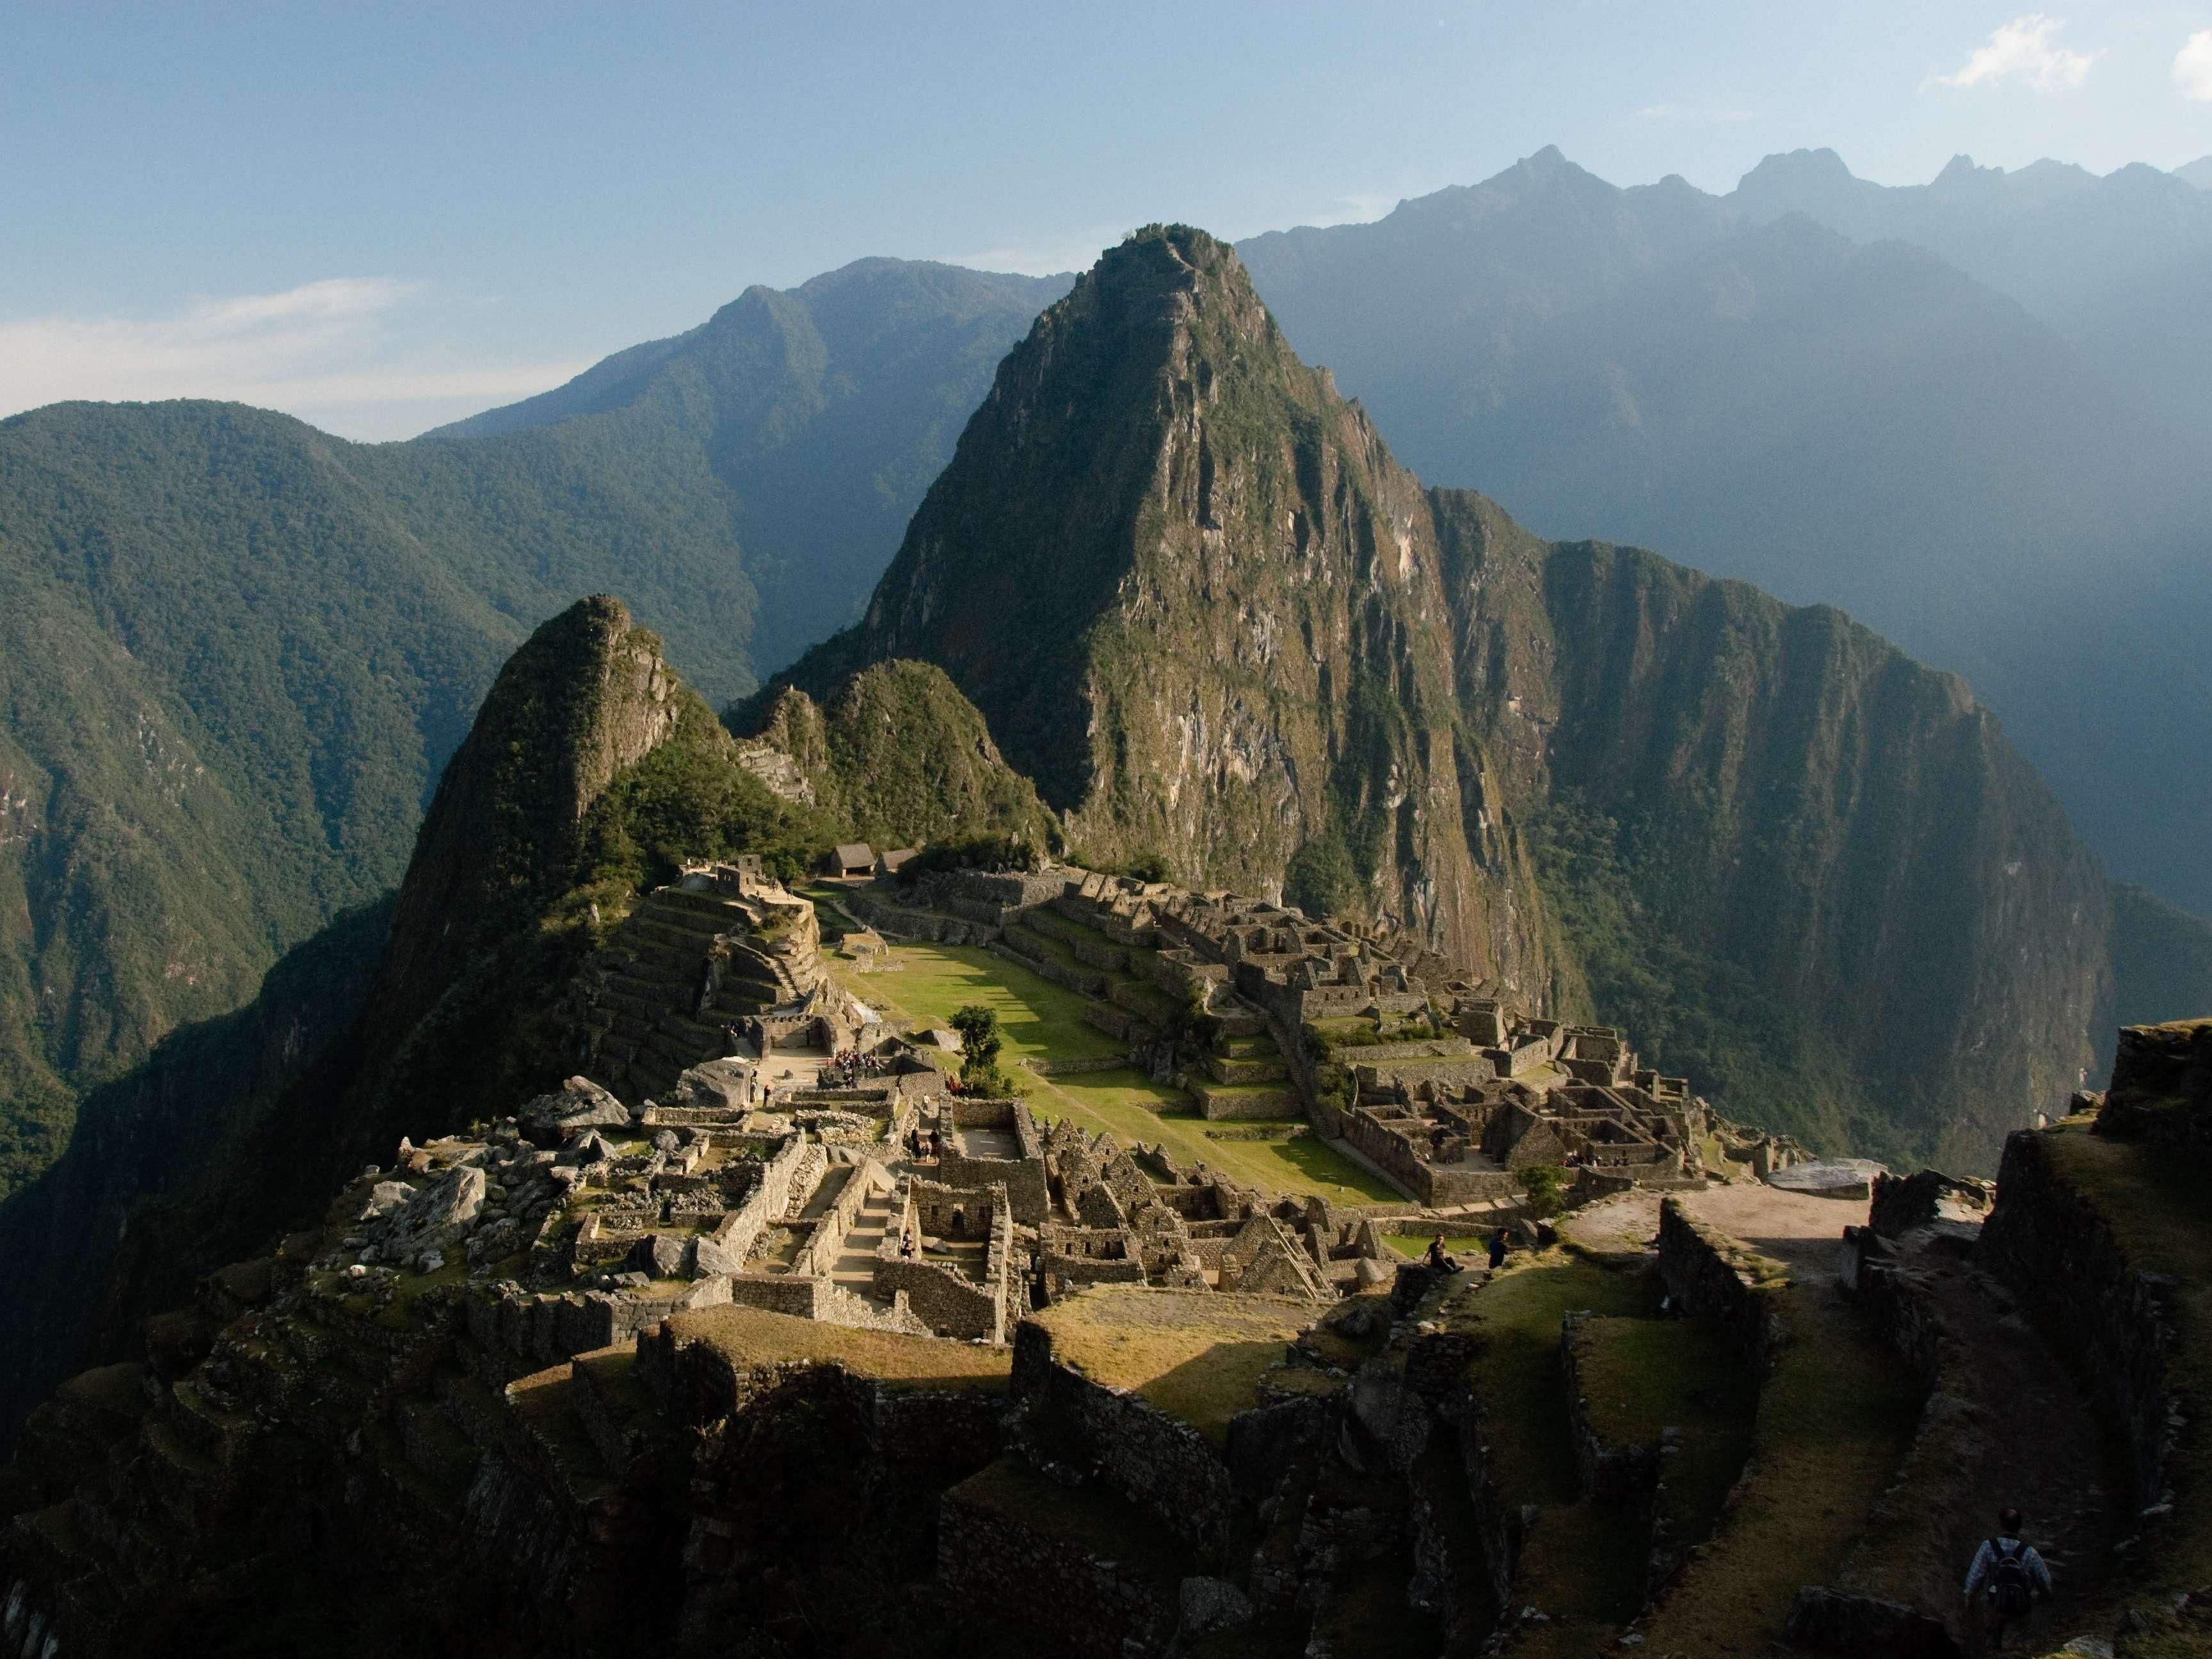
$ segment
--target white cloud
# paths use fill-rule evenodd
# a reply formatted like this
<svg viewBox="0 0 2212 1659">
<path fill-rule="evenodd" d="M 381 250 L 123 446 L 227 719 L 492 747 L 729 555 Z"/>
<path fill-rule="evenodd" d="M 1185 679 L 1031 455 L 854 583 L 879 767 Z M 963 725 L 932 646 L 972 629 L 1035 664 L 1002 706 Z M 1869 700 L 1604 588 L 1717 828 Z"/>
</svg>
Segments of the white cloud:
<svg viewBox="0 0 2212 1659">
<path fill-rule="evenodd" d="M 2203 30 L 2192 34 L 2177 53 L 2172 66 L 2172 78 L 2185 96 L 2196 100 L 2212 101 L 2212 30 Z"/>
<path fill-rule="evenodd" d="M 1993 31 L 1986 43 L 1972 52 L 1959 70 L 1948 75 L 1930 73 L 1927 82 L 1962 89 L 2014 81 L 2039 92 L 2058 92 L 2079 88 L 2101 52 L 2080 52 L 2056 45 L 2053 38 L 2064 26 L 2063 21 L 2039 13 L 2018 17 Z"/>
<path fill-rule="evenodd" d="M 428 294 L 427 285 L 382 277 L 349 277 L 313 282 L 278 292 L 195 300 L 169 316 L 149 318 L 50 315 L 0 322 L 0 416 L 65 399 L 134 401 L 193 397 L 246 402 L 318 420 L 343 411 L 332 425 L 343 435 L 381 438 L 403 434 L 419 410 L 432 405 L 487 406 L 548 389 L 581 371 L 586 363 L 484 363 L 460 362 L 403 330 L 401 313 Z"/>
<path fill-rule="evenodd" d="M 1729 125 L 1746 123 L 1758 118 L 1758 112 L 1732 108 L 1707 108 L 1666 103 L 1646 106 L 1636 112 L 1640 119 L 1654 122 Z"/>
</svg>

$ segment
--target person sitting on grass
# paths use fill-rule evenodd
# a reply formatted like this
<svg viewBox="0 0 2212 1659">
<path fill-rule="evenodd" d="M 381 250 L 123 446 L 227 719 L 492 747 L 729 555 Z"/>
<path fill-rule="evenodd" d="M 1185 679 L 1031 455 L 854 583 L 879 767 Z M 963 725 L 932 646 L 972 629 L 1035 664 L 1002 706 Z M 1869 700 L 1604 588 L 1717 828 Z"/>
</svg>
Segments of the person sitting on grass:
<svg viewBox="0 0 2212 1659">
<path fill-rule="evenodd" d="M 1432 1270 L 1446 1274 L 1459 1272 L 1459 1263 L 1446 1252 L 1444 1236 L 1440 1232 L 1433 1237 L 1424 1259 L 1425 1263 Z"/>
</svg>

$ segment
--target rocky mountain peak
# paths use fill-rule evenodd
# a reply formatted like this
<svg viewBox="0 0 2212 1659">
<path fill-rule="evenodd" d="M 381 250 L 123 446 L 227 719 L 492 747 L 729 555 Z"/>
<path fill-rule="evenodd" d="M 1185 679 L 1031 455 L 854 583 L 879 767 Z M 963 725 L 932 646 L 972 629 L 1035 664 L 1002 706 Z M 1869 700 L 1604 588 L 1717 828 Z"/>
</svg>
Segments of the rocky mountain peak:
<svg viewBox="0 0 2212 1659">
<path fill-rule="evenodd" d="M 609 595 L 582 599 L 539 627 L 503 666 L 468 736 L 445 769 L 402 887 L 376 997 L 378 1023 L 402 1024 L 430 1002 L 471 951 L 532 916 L 557 893 L 574 865 L 585 815 L 611 780 L 672 734 L 678 714 L 678 689 L 655 635 L 635 625 L 625 605 Z"/>
</svg>

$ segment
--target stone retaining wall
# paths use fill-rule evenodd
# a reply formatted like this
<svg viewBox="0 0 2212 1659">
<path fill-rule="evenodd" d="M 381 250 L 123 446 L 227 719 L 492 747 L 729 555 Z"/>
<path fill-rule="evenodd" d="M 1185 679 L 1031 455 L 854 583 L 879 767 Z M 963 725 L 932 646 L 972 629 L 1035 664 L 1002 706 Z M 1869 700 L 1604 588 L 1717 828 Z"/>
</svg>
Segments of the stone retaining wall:
<svg viewBox="0 0 2212 1659">
<path fill-rule="evenodd" d="M 2167 1483 L 2183 1407 L 2170 1378 L 2175 1343 L 2171 1280 L 2133 1264 L 2097 1203 L 2067 1181 L 2052 1143 L 2066 1132 L 2019 1131 L 2008 1137 L 2001 1167 L 1996 1205 L 1983 1230 L 1977 1256 L 2028 1304 L 2043 1311 L 2047 1327 L 2070 1347 L 2106 1417 L 2123 1434 L 2135 1507 L 2146 1510 L 2172 1501 Z"/>
<path fill-rule="evenodd" d="M 1120 1494 L 1210 1558 L 1218 1557 L 1226 1541 L 1236 1503 L 1228 1464 L 1195 1429 L 1152 1406 L 1136 1393 L 1097 1383 L 1054 1358 L 1048 1334 L 1038 1324 L 1024 1322 L 1015 1334 L 1012 1383 L 1015 1398 L 1066 1425 L 1097 1462 L 1100 1476 Z"/>
<path fill-rule="evenodd" d="M 1729 1332 L 1745 1364 L 1762 1378 L 1771 1370 L 1771 1357 L 1783 1335 L 1776 1304 L 1788 1281 L 1781 1265 L 1751 1250 L 1729 1236 L 1693 1219 L 1672 1198 L 1662 1200 L 1658 1266 L 1667 1289 L 1694 1313 L 1719 1319 Z"/>
</svg>

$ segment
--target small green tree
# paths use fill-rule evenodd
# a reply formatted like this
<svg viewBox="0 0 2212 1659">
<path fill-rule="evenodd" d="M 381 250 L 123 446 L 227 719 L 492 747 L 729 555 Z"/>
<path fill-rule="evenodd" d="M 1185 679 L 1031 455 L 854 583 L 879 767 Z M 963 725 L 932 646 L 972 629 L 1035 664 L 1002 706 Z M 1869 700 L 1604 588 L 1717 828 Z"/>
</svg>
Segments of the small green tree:
<svg viewBox="0 0 2212 1659">
<path fill-rule="evenodd" d="M 962 1040 L 962 1081 L 966 1086 L 992 1093 L 1009 1092 L 1012 1084 L 996 1063 L 1004 1044 L 995 1009 L 984 1005 L 966 1005 L 953 1012 L 951 1024 Z"/>
<path fill-rule="evenodd" d="M 1556 1164 L 1541 1164 L 1528 1166 L 1520 1172 L 1519 1180 L 1528 1207 L 1534 1216 L 1547 1217 L 1557 1214 L 1562 1207 L 1562 1194 L 1567 1178 L 1565 1171 Z"/>
</svg>

